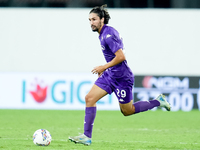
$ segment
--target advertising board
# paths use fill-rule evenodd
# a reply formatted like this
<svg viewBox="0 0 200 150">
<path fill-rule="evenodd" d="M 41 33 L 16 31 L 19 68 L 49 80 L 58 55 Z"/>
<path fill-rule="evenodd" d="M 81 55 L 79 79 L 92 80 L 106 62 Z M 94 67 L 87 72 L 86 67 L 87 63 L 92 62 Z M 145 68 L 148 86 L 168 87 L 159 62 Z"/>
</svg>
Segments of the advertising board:
<svg viewBox="0 0 200 150">
<path fill-rule="evenodd" d="M 200 111 L 200 77 L 196 77 L 176 76 L 136 76 L 135 79 L 134 97 L 135 101 L 142 100 L 151 99 L 155 98 L 158 94 L 162 93 L 166 96 L 167 102 L 168 100 L 171 105 L 171 110 L 174 111 L 182 110 L 183 111 L 190 111 L 193 109 L 197 109 L 197 107 Z"/>
<path fill-rule="evenodd" d="M 80 73 L 0 73 L 0 92 L 1 90 L 0 99 L 0 108 L 7 109 L 5 108 L 12 109 L 66 109 L 71 110 L 75 109 L 77 110 L 81 110 L 85 108 L 85 96 L 89 91 L 97 77 L 97 75 Z M 109 110 L 118 109 L 118 102 L 113 95 L 108 95 L 101 99 L 97 104 L 99 109 L 107 109 Z"/>
<path fill-rule="evenodd" d="M 85 97 L 91 88 L 98 76 L 90 73 L 0 73 L 0 109 L 53 109 L 76 110 L 81 110 L 85 109 Z M 133 93 L 134 98 L 134 102 L 154 99 L 158 94 L 163 93 L 172 106 L 172 111 L 190 111 L 193 109 L 200 109 L 200 77 L 167 76 L 135 76 L 135 83 Z M 119 110 L 119 105 L 116 96 L 113 94 L 103 97 L 97 104 L 97 108 L 100 110 Z M 152 109 L 156 110 L 157 108 Z"/>
</svg>

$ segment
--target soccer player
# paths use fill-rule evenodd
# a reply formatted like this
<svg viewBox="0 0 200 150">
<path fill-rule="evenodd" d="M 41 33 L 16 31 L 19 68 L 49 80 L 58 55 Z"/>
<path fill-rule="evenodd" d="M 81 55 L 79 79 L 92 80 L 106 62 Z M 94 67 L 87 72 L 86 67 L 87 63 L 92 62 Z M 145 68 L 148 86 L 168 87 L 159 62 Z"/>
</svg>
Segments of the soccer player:
<svg viewBox="0 0 200 150">
<path fill-rule="evenodd" d="M 99 38 L 104 56 L 107 63 L 103 65 L 95 67 L 92 71 L 93 74 L 98 74 L 98 78 L 85 98 L 86 106 L 85 113 L 84 130 L 84 134 L 78 136 L 72 137 L 68 137 L 72 142 L 79 143 L 86 145 L 90 145 L 91 143 L 93 125 L 96 114 L 96 102 L 106 95 L 114 92 L 118 99 L 120 108 L 123 115 L 126 116 L 146 111 L 158 106 L 163 107 L 168 111 L 170 111 L 170 105 L 166 100 L 164 95 L 160 94 L 156 99 L 148 101 L 139 101 L 133 104 L 133 96 L 132 92 L 134 81 L 134 76 L 131 70 L 128 65 L 124 54 L 123 47 L 123 43 L 121 38 L 117 30 L 112 27 L 106 25 L 109 23 L 110 16 L 106 8 L 107 4 L 102 6 L 94 7 L 89 14 L 89 20 L 92 30 L 99 33 Z"/>
</svg>

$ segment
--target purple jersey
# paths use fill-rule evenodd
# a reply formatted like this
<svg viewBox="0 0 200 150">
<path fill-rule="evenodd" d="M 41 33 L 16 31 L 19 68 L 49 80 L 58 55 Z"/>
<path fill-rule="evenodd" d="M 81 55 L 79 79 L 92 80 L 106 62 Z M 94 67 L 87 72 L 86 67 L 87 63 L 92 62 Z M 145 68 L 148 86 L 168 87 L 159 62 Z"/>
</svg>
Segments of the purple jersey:
<svg viewBox="0 0 200 150">
<path fill-rule="evenodd" d="M 131 70 L 128 66 L 126 60 L 114 66 L 109 68 L 105 71 L 103 73 L 95 82 L 95 84 L 105 91 L 110 94 L 114 92 L 117 97 L 119 102 L 123 104 L 128 103 L 133 99 L 133 95 L 132 90 L 134 82 L 134 76 Z M 115 53 L 120 49 L 124 50 L 123 49 L 123 43 L 121 38 L 120 37 L 118 32 L 113 28 L 109 26 L 105 25 L 104 25 L 100 33 L 99 38 L 99 39 L 101 43 L 102 51 L 107 62 L 109 62 L 115 57 Z"/>
<path fill-rule="evenodd" d="M 122 38 L 121 39 L 117 30 L 116 30 L 112 27 L 105 25 L 104 25 L 101 30 L 99 37 L 100 43 L 101 43 L 102 51 L 107 62 L 109 62 L 115 57 L 115 53 L 120 49 L 124 50 L 123 49 L 123 45 Z M 114 66 L 107 69 L 107 73 L 108 73 L 110 77 L 115 78 L 124 78 L 124 80 L 131 78 L 134 78 L 133 74 L 130 68 L 128 67 L 127 62 L 126 60 Z"/>
</svg>

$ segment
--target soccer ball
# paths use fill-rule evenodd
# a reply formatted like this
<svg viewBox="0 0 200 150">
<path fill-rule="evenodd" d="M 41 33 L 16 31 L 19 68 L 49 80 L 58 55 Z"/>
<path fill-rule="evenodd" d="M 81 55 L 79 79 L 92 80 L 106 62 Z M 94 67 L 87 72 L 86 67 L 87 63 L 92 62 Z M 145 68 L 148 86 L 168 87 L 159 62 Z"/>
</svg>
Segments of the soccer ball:
<svg viewBox="0 0 200 150">
<path fill-rule="evenodd" d="M 35 145 L 42 146 L 48 146 L 50 144 L 51 140 L 52 139 L 49 131 L 44 129 L 38 129 L 38 130 L 34 132 L 33 137 L 33 142 Z"/>
</svg>

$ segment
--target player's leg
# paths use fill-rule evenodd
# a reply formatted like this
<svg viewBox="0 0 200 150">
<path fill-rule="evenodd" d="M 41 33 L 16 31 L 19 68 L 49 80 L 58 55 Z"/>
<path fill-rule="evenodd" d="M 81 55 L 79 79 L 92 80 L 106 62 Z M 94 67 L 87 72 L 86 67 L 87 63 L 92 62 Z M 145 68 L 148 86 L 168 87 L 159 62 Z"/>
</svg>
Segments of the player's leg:
<svg viewBox="0 0 200 150">
<path fill-rule="evenodd" d="M 125 116 L 129 116 L 130 115 L 135 114 L 149 110 L 153 109 L 155 107 L 163 107 L 168 111 L 170 111 L 170 106 L 168 102 L 166 100 L 164 95 L 160 94 L 156 99 L 148 101 L 140 101 L 133 103 L 133 100 L 129 101 L 131 102 L 125 103 L 119 103 L 121 111 Z"/>
<path fill-rule="evenodd" d="M 134 104 L 132 99 L 129 103 L 123 104 L 120 103 L 120 105 L 119 103 L 121 111 L 125 117 L 126 116 L 127 116 L 141 112 L 142 112 L 152 109 L 152 108 L 160 106 L 160 104 L 157 100 L 147 101 L 139 101 L 135 103 Z"/>
<path fill-rule="evenodd" d="M 135 112 L 135 108 L 133 104 L 133 100 L 132 100 L 128 103 L 123 103 L 123 104 L 119 102 L 120 109 L 122 113 L 124 116 L 128 116 L 134 114 Z"/>
<path fill-rule="evenodd" d="M 84 134 L 80 135 L 81 136 L 69 137 L 69 141 L 70 140 L 76 143 L 80 143 L 86 145 L 90 145 L 91 143 L 92 132 L 95 116 L 96 118 L 96 102 L 100 99 L 106 95 L 107 95 L 107 92 L 96 85 L 93 85 L 93 86 L 89 92 L 86 96 L 85 98 L 86 104 L 85 114 L 84 129 Z"/>
<path fill-rule="evenodd" d="M 84 135 L 85 135 L 90 138 L 91 138 L 92 134 L 92 130 L 94 121 L 96 114 L 96 102 L 100 99 L 106 95 L 107 95 L 107 92 L 96 85 L 94 84 L 92 88 L 86 96 L 85 98 L 86 104 L 85 114 L 84 129 Z"/>
<path fill-rule="evenodd" d="M 96 102 L 103 97 L 108 94 L 107 92 L 98 86 L 94 84 L 89 92 L 85 97 L 86 107 L 96 107 Z"/>
</svg>

